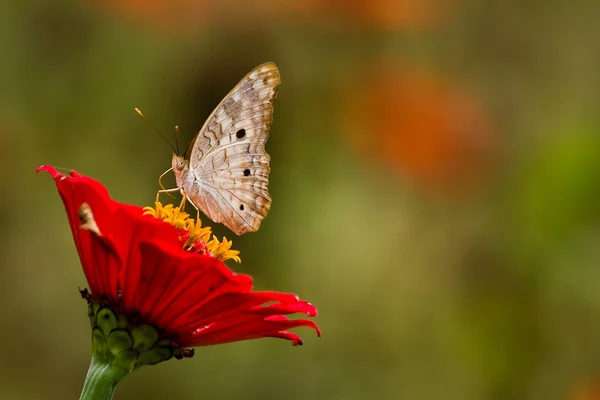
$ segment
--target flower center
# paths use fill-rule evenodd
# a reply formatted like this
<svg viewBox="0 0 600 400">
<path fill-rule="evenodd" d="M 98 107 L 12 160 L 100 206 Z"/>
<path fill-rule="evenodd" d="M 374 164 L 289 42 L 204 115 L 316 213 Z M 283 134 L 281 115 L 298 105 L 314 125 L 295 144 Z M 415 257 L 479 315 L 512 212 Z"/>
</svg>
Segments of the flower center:
<svg viewBox="0 0 600 400">
<path fill-rule="evenodd" d="M 151 215 L 155 218 L 171 224 L 177 229 L 180 242 L 184 250 L 209 255 L 216 258 L 221 261 L 232 259 L 236 262 L 240 263 L 239 251 L 235 250 L 231 250 L 232 242 L 223 237 L 223 241 L 219 241 L 212 233 L 210 226 L 202 227 L 200 219 L 193 220 L 189 214 L 176 207 L 171 204 L 163 205 L 157 201 L 154 207 L 144 207 L 144 215 Z"/>
</svg>

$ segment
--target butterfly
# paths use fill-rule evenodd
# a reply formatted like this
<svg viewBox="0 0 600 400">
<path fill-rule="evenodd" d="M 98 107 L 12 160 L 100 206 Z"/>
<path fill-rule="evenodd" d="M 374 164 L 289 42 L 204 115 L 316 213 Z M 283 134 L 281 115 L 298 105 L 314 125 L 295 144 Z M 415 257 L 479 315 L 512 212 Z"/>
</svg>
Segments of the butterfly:
<svg viewBox="0 0 600 400">
<path fill-rule="evenodd" d="M 271 198 L 268 192 L 268 178 L 270 170 L 270 156 L 264 151 L 273 117 L 273 108 L 272 101 L 276 97 L 280 80 L 279 71 L 275 64 L 269 62 L 258 66 L 247 74 L 225 97 L 210 115 L 202 127 L 189 144 L 183 157 L 174 152 L 172 160 L 172 169 L 176 177 L 177 188 L 168 191 L 178 190 L 198 209 L 215 222 L 222 223 L 238 235 L 258 230 L 261 222 L 270 210 Z"/>
</svg>

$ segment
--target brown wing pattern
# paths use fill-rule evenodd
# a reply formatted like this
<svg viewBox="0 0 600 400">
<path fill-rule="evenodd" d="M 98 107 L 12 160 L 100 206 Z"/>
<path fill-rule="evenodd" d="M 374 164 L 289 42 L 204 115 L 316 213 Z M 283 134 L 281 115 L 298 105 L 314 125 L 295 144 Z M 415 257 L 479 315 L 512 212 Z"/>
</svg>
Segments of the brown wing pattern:
<svg viewBox="0 0 600 400">
<path fill-rule="evenodd" d="M 271 199 L 268 192 L 269 156 L 265 150 L 273 113 L 272 101 L 276 96 L 280 78 L 277 67 L 272 63 L 266 63 L 259 66 L 246 75 L 215 109 L 197 135 L 186 154 L 190 170 L 200 182 L 200 189 L 193 194 L 186 190 L 186 194 L 193 203 L 215 222 L 221 222 L 238 235 L 257 230 L 270 208 Z"/>
</svg>

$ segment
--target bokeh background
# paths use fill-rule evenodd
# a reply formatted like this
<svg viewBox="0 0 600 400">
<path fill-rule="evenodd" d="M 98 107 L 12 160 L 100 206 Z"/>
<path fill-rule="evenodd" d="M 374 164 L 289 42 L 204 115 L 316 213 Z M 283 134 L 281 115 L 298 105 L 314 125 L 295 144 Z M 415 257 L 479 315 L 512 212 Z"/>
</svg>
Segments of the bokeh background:
<svg viewBox="0 0 600 400">
<path fill-rule="evenodd" d="M 302 349 L 278 340 L 260 340 L 199 349 L 192 360 L 172 361 L 137 371 L 119 384 L 117 399 L 544 399 L 592 400 L 600 398 L 600 32 L 600 1 L 475 0 L 305 0 L 301 1 L 165 0 L 4 1 L 0 15 L 0 158 L 2 193 L 0 197 L 0 300 L 3 312 L 0 333 L 0 399 L 77 399 L 89 362 L 90 335 L 85 305 L 76 290 L 85 284 L 62 205 L 51 178 L 34 174 L 35 167 L 46 163 L 78 171 L 101 180 L 117 200 L 149 206 L 158 188 L 157 177 L 170 166 L 171 150 L 132 109 L 138 106 L 171 139 L 173 125 L 180 125 L 182 141 L 190 140 L 213 108 L 247 71 L 265 61 L 275 61 L 283 75 L 270 138 L 272 210 L 258 232 L 237 238 L 220 225 L 213 230 L 228 236 L 242 253 L 242 264 L 229 267 L 254 276 L 256 288 L 295 292 L 319 307 L 320 340 L 306 329 Z"/>
</svg>

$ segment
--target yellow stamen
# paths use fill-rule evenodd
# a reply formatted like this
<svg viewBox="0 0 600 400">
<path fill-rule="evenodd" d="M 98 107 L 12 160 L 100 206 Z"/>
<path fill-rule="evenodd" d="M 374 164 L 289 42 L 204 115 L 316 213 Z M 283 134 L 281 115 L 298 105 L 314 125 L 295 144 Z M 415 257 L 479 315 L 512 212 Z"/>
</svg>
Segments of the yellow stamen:
<svg viewBox="0 0 600 400">
<path fill-rule="evenodd" d="M 195 242 L 199 240 L 206 244 L 210 237 L 212 232 L 210 227 L 202 227 L 199 219 L 195 221 L 188 218 L 186 221 L 185 229 L 190 233 L 190 235 L 183 248 L 188 248 L 192 247 Z"/>
<path fill-rule="evenodd" d="M 181 207 L 175 207 L 171 204 L 164 205 L 157 201 L 154 207 L 144 207 L 144 215 L 150 215 L 162 221 L 167 222 L 179 229 L 185 230 L 189 232 L 189 236 L 182 247 L 187 250 L 194 249 L 197 251 L 202 251 L 202 249 L 195 249 L 195 244 L 198 240 L 205 245 L 211 255 L 221 261 L 225 261 L 231 259 L 238 263 L 242 261 L 239 256 L 240 251 L 235 250 L 231 250 L 232 241 L 228 241 L 224 236 L 222 243 L 214 235 L 212 240 L 210 239 L 212 232 L 210 226 L 202 227 L 200 219 L 195 220 L 191 218 L 189 214 L 181 210 Z"/>
<path fill-rule="evenodd" d="M 179 207 L 175 207 L 171 204 L 164 206 L 158 201 L 155 204 L 155 208 L 149 207 L 144 207 L 144 215 L 151 215 L 156 218 L 171 224 L 177 228 L 182 229 L 186 229 L 187 221 L 190 215 L 182 211 L 181 211 Z"/>
<path fill-rule="evenodd" d="M 219 242 L 216 236 L 213 235 L 213 239 L 211 241 L 207 242 L 207 246 L 212 255 L 216 258 L 222 261 L 229 259 L 233 259 L 235 262 L 240 263 L 241 261 L 240 257 L 238 256 L 240 252 L 236 250 L 231 250 L 232 242 L 223 237 L 223 242 Z"/>
</svg>

